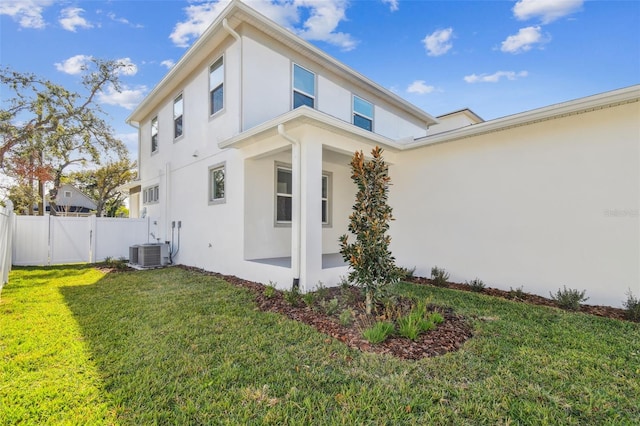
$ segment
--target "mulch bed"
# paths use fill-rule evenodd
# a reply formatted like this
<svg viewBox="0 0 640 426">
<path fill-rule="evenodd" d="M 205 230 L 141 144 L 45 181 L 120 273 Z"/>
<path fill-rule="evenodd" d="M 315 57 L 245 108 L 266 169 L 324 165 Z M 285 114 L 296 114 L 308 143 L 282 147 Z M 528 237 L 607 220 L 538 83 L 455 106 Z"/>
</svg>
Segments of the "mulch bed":
<svg viewBox="0 0 640 426">
<path fill-rule="evenodd" d="M 291 319 L 310 325 L 322 333 L 336 339 L 353 348 L 368 352 L 389 354 L 399 358 L 413 360 L 441 355 L 457 350 L 474 335 L 469 320 L 455 313 L 453 309 L 430 305 L 429 309 L 440 313 L 446 319 L 437 328 L 419 336 L 415 341 L 399 336 L 393 336 L 381 343 L 372 344 L 362 337 L 362 331 L 373 323 L 373 319 L 365 315 L 363 298 L 360 290 L 353 287 L 346 289 L 337 287 L 325 289 L 324 301 L 328 301 L 334 298 L 343 299 L 347 296 L 350 301 L 349 306 L 354 315 L 354 322 L 348 326 L 341 325 L 337 315 L 327 315 L 320 306 L 320 299 L 314 305 L 308 306 L 301 300 L 294 306 L 285 299 L 283 291 L 274 291 L 268 297 L 265 293 L 267 286 L 233 276 L 210 272 L 197 268 L 179 265 L 184 269 L 219 277 L 232 284 L 249 290 L 254 294 L 257 306 L 262 311 L 279 313 Z M 555 302 L 548 298 L 524 292 L 518 289 L 509 291 L 486 287 L 480 293 L 531 304 L 556 307 Z M 622 320 L 626 320 L 626 310 L 604 306 L 581 305 L 580 312 L 598 316 Z M 406 280 L 419 285 L 433 285 L 432 280 L 421 277 L 413 277 Z M 469 285 L 448 282 L 446 288 L 467 291 L 473 291 Z M 406 313 L 410 308 L 410 302 L 406 299 L 399 299 L 400 309 Z"/>
</svg>

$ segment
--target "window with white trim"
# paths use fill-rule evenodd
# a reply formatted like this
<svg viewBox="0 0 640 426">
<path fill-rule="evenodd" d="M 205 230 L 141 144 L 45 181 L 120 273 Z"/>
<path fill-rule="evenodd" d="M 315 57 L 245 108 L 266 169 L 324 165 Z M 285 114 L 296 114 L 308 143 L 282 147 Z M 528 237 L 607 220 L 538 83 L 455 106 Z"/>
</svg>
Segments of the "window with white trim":
<svg viewBox="0 0 640 426">
<path fill-rule="evenodd" d="M 276 170 L 276 224 L 290 224 L 292 220 L 292 173 L 291 168 L 277 165 Z M 330 202 L 331 192 L 331 173 L 323 171 L 322 177 L 321 200 L 322 213 L 321 214 L 321 220 L 323 225 L 330 225 L 331 221 L 331 206 Z"/>
<path fill-rule="evenodd" d="M 373 131 L 373 104 L 359 97 L 354 95 L 353 98 L 353 124 L 357 126 L 366 130 Z"/>
<path fill-rule="evenodd" d="M 294 63 L 293 68 L 293 97 L 292 104 L 294 109 L 304 105 L 314 108 L 315 106 L 315 96 L 316 86 L 314 73 Z"/>
<path fill-rule="evenodd" d="M 291 223 L 292 217 L 292 172 L 290 168 L 278 166 L 276 169 L 276 223 Z"/>
<path fill-rule="evenodd" d="M 220 111 L 224 108 L 224 60 L 222 56 L 210 67 L 209 76 L 210 104 L 210 115 L 213 115 Z"/>
<path fill-rule="evenodd" d="M 209 204 L 220 204 L 226 201 L 225 183 L 226 175 L 226 167 L 225 163 L 216 165 L 209 167 Z"/>
<path fill-rule="evenodd" d="M 158 151 L 158 119 L 156 115 L 151 121 L 151 152 L 154 153 Z"/>
<path fill-rule="evenodd" d="M 155 186 L 148 187 L 143 190 L 143 202 L 144 204 L 148 204 L 157 203 L 159 200 L 159 185 L 153 185 Z"/>
<path fill-rule="evenodd" d="M 173 109 L 174 131 L 174 138 L 176 139 L 183 135 L 183 95 L 181 94 L 174 100 Z"/>
</svg>

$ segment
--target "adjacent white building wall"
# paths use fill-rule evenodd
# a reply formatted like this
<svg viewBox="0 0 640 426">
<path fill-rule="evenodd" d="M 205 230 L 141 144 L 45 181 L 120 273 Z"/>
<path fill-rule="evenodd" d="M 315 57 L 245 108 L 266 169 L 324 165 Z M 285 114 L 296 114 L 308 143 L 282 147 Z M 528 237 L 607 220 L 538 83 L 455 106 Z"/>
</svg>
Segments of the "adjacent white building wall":
<svg viewBox="0 0 640 426">
<path fill-rule="evenodd" d="M 556 119 L 401 153 L 398 165 L 391 167 L 392 187 L 390 199 L 396 220 L 391 227 L 393 253 L 401 266 L 417 267 L 417 275 L 429 276 L 431 267 L 436 265 L 450 271 L 452 280 L 460 282 L 478 277 L 487 285 L 508 290 L 522 286 L 524 290 L 546 296 L 562 287 L 587 290 L 588 303 L 620 306 L 627 290 L 640 294 L 640 149 L 638 139 L 640 112 L 638 102 Z"/>
</svg>

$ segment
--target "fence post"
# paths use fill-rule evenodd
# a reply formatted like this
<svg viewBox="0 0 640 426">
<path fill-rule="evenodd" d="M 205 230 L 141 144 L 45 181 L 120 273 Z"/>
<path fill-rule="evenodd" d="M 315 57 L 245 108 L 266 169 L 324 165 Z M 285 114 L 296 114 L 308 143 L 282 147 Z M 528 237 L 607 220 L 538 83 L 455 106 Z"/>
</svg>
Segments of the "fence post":
<svg viewBox="0 0 640 426">
<path fill-rule="evenodd" d="M 0 210 L 0 234 L 3 238 L 0 241 L 0 296 L 3 287 L 8 281 L 9 273 L 11 269 L 12 259 L 12 252 L 13 248 L 12 244 L 15 221 L 12 202 L 8 199 L 5 209 Z"/>
<path fill-rule="evenodd" d="M 95 259 L 97 248 L 97 241 L 98 237 L 97 232 L 97 218 L 95 214 L 89 216 L 89 237 L 90 241 L 89 248 L 90 252 L 89 253 L 89 263 L 94 263 L 98 260 Z"/>
</svg>

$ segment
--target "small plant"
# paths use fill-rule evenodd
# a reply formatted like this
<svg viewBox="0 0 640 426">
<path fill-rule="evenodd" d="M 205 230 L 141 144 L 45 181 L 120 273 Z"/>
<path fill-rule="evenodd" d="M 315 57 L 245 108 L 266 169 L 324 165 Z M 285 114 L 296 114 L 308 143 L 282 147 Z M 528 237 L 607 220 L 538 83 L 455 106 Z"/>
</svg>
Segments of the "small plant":
<svg viewBox="0 0 640 426">
<path fill-rule="evenodd" d="M 340 276 L 339 279 L 339 284 L 342 289 L 346 289 L 350 288 L 351 285 L 348 278 L 344 276 Z"/>
<path fill-rule="evenodd" d="M 373 344 L 380 343 L 387 339 L 394 331 L 396 329 L 392 323 L 383 321 L 379 321 L 371 327 L 363 331 L 363 337 L 368 341 Z"/>
<path fill-rule="evenodd" d="M 327 298 L 328 296 L 328 288 L 324 286 L 324 284 L 320 281 L 318 281 L 315 292 L 317 297 L 319 300 L 323 300 Z"/>
<path fill-rule="evenodd" d="M 320 303 L 322 307 L 326 314 L 330 316 L 334 315 L 338 312 L 339 306 L 339 302 L 337 298 L 332 299 L 328 301 L 323 299 Z"/>
<path fill-rule="evenodd" d="M 634 321 L 640 322 L 640 299 L 636 298 L 633 294 L 630 289 L 626 294 L 627 296 L 627 300 L 622 302 L 624 307 L 625 306 L 627 319 Z"/>
<path fill-rule="evenodd" d="M 433 312 L 429 317 L 429 321 L 433 322 L 435 324 L 440 324 L 444 322 L 444 317 L 438 312 Z"/>
<path fill-rule="evenodd" d="M 119 257 L 117 261 L 115 262 L 115 266 L 117 270 L 126 270 L 128 267 L 127 263 L 128 263 L 127 259 L 123 257 Z"/>
<path fill-rule="evenodd" d="M 579 310 L 580 306 L 580 303 L 585 301 L 590 298 L 586 297 L 585 298 L 586 290 L 580 291 L 573 289 L 567 289 L 565 285 L 563 288 L 558 290 L 555 295 L 550 292 L 551 298 L 559 307 L 565 309 L 575 311 Z"/>
<path fill-rule="evenodd" d="M 111 266 L 113 262 L 114 258 L 110 256 L 106 256 L 108 257 L 105 257 L 103 263 L 107 266 Z"/>
<path fill-rule="evenodd" d="M 314 305 L 317 297 L 317 294 L 314 292 L 310 292 L 303 294 L 301 297 L 306 306 L 311 307 Z"/>
<path fill-rule="evenodd" d="M 525 293 L 523 290 L 523 286 L 521 286 L 514 289 L 510 286 L 509 297 L 510 299 L 519 300 L 523 300 L 525 295 Z"/>
<path fill-rule="evenodd" d="M 350 309 L 345 309 L 340 313 L 339 320 L 340 324 L 345 327 L 350 326 L 353 321 L 353 311 Z"/>
<path fill-rule="evenodd" d="M 431 270 L 431 277 L 433 284 L 439 287 L 445 287 L 449 278 L 449 274 L 443 268 L 439 268 L 435 265 Z"/>
<path fill-rule="evenodd" d="M 300 292 L 298 287 L 297 286 L 293 286 L 291 290 L 287 290 L 283 291 L 283 297 L 286 302 L 290 305 L 295 307 L 299 305 L 300 299 Z"/>
<path fill-rule="evenodd" d="M 485 286 L 482 280 L 476 278 L 470 282 L 466 282 L 466 284 L 470 286 L 471 290 L 475 292 L 481 292 L 484 290 Z"/>
<path fill-rule="evenodd" d="M 276 292 L 276 283 L 269 281 L 269 283 L 265 288 L 263 293 L 265 297 L 270 298 L 274 297 Z"/>
<path fill-rule="evenodd" d="M 399 280 L 406 280 L 411 279 L 414 275 L 416 269 L 415 265 L 413 268 L 401 267 L 397 267 L 397 273 Z"/>
</svg>

